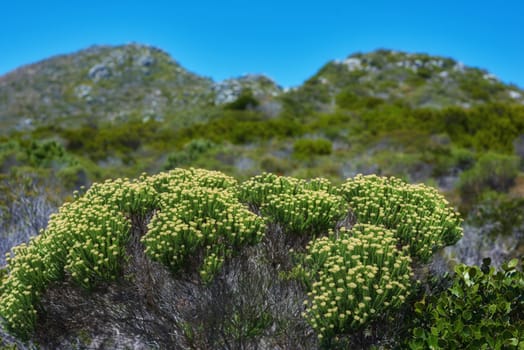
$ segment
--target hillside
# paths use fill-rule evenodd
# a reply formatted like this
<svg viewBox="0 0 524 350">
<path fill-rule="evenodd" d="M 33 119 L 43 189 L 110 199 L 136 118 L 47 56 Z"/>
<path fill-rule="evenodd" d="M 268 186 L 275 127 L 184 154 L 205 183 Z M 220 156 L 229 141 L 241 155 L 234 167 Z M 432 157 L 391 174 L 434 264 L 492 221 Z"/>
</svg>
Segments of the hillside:
<svg viewBox="0 0 524 350">
<path fill-rule="evenodd" d="M 130 44 L 121 46 L 94 46 L 76 53 L 54 57 L 28 66 L 22 67 L 0 78 L 0 118 L 3 124 L 3 133 L 12 129 L 29 129 L 36 126 L 49 125 L 56 123 L 67 126 L 88 122 L 123 120 L 135 118 L 149 118 L 161 121 L 181 112 L 187 114 L 214 104 L 220 104 L 230 102 L 238 96 L 243 88 L 257 89 L 259 97 L 278 94 L 280 90 L 273 82 L 263 76 L 249 76 L 228 80 L 215 85 L 210 79 L 188 72 L 166 53 L 156 48 L 137 44 Z"/>
<path fill-rule="evenodd" d="M 402 101 L 414 107 L 425 107 L 470 106 L 491 101 L 524 103 L 524 92 L 517 87 L 504 84 L 486 70 L 468 67 L 450 58 L 385 50 L 379 50 L 364 54 L 354 54 L 345 59 L 329 62 L 303 84 L 286 92 L 269 78 L 259 75 L 249 75 L 216 83 L 209 79 L 188 71 L 160 49 L 137 44 L 118 46 L 96 46 L 71 54 L 58 56 L 20 68 L 0 78 L 0 117 L 4 132 L 14 129 L 24 130 L 56 123 L 66 126 L 72 126 L 78 123 L 143 118 L 149 118 L 162 121 L 180 114 L 185 116 L 184 122 L 189 123 L 212 106 L 232 102 L 246 89 L 253 91 L 257 99 L 268 102 L 280 97 L 313 107 L 317 110 L 332 111 L 336 103 L 336 98 L 340 93 L 349 92 L 359 98 L 373 98 L 391 102 Z M 276 101 L 271 107 L 278 111 L 280 107 Z"/>
<path fill-rule="evenodd" d="M 160 49 L 137 44 L 114 46 L 99 46 L 35 63 L 0 77 L 0 279 L 0 313 L 9 332 L 0 335 L 6 345 L 29 338 L 47 348 L 112 348 L 115 343 L 122 347 L 179 348 L 317 348 L 391 346 L 426 348 L 438 341 L 428 326 L 440 324 L 446 348 L 470 346 L 475 329 L 491 329 L 505 336 L 481 340 L 512 346 L 519 343 L 522 305 L 506 299 L 519 292 L 522 277 L 513 258 L 524 256 L 524 90 L 501 82 L 484 69 L 468 67 L 450 58 L 385 50 L 353 54 L 342 60 L 328 62 L 300 86 L 286 90 L 264 75 L 251 74 L 216 82 L 188 71 Z M 391 307 L 377 295 L 366 295 L 373 283 L 357 290 L 364 306 L 371 300 L 375 306 L 361 314 L 352 312 L 362 303 L 334 304 L 349 313 L 335 321 L 333 307 L 320 304 L 326 289 L 339 280 L 324 280 L 325 270 L 337 275 L 318 250 L 330 250 L 330 265 L 342 255 L 348 264 L 368 264 L 367 257 L 379 251 L 348 253 L 337 238 L 343 236 L 364 250 L 389 241 L 395 262 L 376 273 L 374 266 L 335 291 L 361 286 L 361 279 L 374 275 L 377 287 L 389 270 L 400 268 L 396 304 Z M 472 282 L 486 289 L 493 277 L 502 283 L 491 297 L 502 305 L 512 304 L 511 316 L 489 306 L 495 317 L 460 319 L 447 323 L 456 313 L 433 312 L 444 305 L 471 310 L 488 309 L 475 298 L 466 306 L 452 298 L 468 292 Z M 383 230 L 384 241 L 374 242 L 368 233 Z M 209 233 L 209 221 L 218 225 L 220 239 Z M 187 224 L 180 238 L 163 239 Z M 101 266 L 92 265 L 101 253 L 106 255 Z M 10 260 L 3 257 L 12 247 L 31 242 L 14 249 Z M 432 214 L 449 213 L 444 223 Z M 85 252 L 84 241 L 98 245 Z M 372 316 L 384 307 L 386 318 Z M 445 271 L 456 271 L 455 277 L 446 277 Z M 467 324 L 472 333 L 459 332 Z"/>
</svg>

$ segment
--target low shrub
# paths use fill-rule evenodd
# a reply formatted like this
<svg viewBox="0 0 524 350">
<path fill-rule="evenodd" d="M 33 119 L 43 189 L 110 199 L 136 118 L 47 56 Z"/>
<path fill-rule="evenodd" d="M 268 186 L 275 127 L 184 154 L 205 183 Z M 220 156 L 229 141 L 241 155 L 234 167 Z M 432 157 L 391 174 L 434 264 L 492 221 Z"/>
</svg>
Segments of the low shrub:
<svg viewBox="0 0 524 350">
<path fill-rule="evenodd" d="M 235 101 L 229 103 L 223 106 L 224 109 L 237 110 L 247 110 L 256 108 L 260 103 L 254 96 L 252 90 L 248 89 L 244 89 L 240 94 Z"/>
<path fill-rule="evenodd" d="M 249 211 L 237 201 L 235 193 L 220 189 L 201 187 L 195 183 L 188 181 L 188 183 L 180 185 L 174 182 L 169 185 L 167 191 L 160 196 L 159 207 L 160 212 L 155 215 L 148 225 L 148 232 L 142 238 L 146 253 L 154 260 L 161 262 L 175 272 L 187 265 L 188 260 L 203 251 L 203 262 L 200 268 L 200 275 L 205 282 L 209 282 L 220 268 L 226 258 L 230 256 L 243 245 L 257 243 L 263 235 L 263 220 Z"/>
<path fill-rule="evenodd" d="M 293 148 L 293 155 L 298 159 L 309 159 L 317 155 L 327 155 L 331 154 L 332 150 L 332 145 L 330 141 L 323 139 L 300 139 L 295 142 Z"/>
<path fill-rule="evenodd" d="M 209 140 L 205 139 L 193 139 L 184 146 L 182 150 L 174 152 L 169 155 L 165 165 L 164 164 L 164 169 L 167 170 L 173 169 L 177 167 L 188 165 L 195 161 L 202 155 L 214 148 L 216 145 L 215 143 Z"/>
<path fill-rule="evenodd" d="M 477 200 L 484 190 L 489 189 L 501 192 L 506 192 L 512 186 L 519 171 L 520 160 L 517 156 L 505 155 L 492 152 L 488 152 L 481 155 L 475 165 L 470 169 L 462 173 L 460 178 L 459 189 L 463 199 L 467 202 Z"/>
<path fill-rule="evenodd" d="M 415 310 L 418 316 L 415 321 L 417 326 L 413 330 L 413 337 L 409 342 L 409 349 L 522 349 L 524 345 L 524 301 L 522 292 L 524 288 L 524 272 L 517 270 L 518 260 L 514 259 L 503 265 L 501 270 L 497 271 L 489 266 L 490 260 L 486 258 L 482 267 L 461 265 L 456 266 L 452 286 L 442 294 L 423 299 L 415 304 Z"/>
</svg>

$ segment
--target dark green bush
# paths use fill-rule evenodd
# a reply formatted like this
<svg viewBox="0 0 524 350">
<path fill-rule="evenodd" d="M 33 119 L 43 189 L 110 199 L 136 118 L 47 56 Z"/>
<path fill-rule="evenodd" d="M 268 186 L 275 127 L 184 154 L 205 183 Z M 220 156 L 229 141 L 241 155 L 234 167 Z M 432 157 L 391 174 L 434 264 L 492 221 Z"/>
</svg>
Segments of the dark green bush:
<svg viewBox="0 0 524 350">
<path fill-rule="evenodd" d="M 293 155 L 298 159 L 309 159 L 317 155 L 327 155 L 331 154 L 332 150 L 332 145 L 330 141 L 323 139 L 300 139 L 295 142 L 293 148 Z"/>
<path fill-rule="evenodd" d="M 480 156 L 474 167 L 463 173 L 460 178 L 459 188 L 464 200 L 469 201 L 478 199 L 482 192 L 489 189 L 501 192 L 505 192 L 512 186 L 519 171 L 519 158 L 515 156 L 505 155 L 492 152 L 488 152 Z"/>
<path fill-rule="evenodd" d="M 415 304 L 415 310 L 418 317 L 415 321 L 417 325 L 413 331 L 413 337 L 408 346 L 413 349 L 524 349 L 524 272 L 517 270 L 518 260 L 514 259 L 502 266 L 502 270 L 498 271 L 489 266 L 490 260 L 486 258 L 484 263 L 481 267 L 461 265 L 456 266 L 452 286 L 442 294 L 423 299 Z"/>
<path fill-rule="evenodd" d="M 256 108 L 259 104 L 259 102 L 254 96 L 252 90 L 248 89 L 244 89 L 241 93 L 236 100 L 232 102 L 225 105 L 223 109 L 236 110 L 248 110 Z"/>
<path fill-rule="evenodd" d="M 215 143 L 209 140 L 205 139 L 194 139 L 186 144 L 182 150 L 171 153 L 168 157 L 166 164 L 164 165 L 164 169 L 167 170 L 182 166 L 189 165 L 196 160 L 202 155 L 217 146 Z"/>
<path fill-rule="evenodd" d="M 370 96 L 361 96 L 357 94 L 350 90 L 346 90 L 336 95 L 336 102 L 339 107 L 345 109 L 354 109 L 365 108 L 372 109 L 385 102 L 381 98 Z"/>
<path fill-rule="evenodd" d="M 514 198 L 505 194 L 490 193 L 482 198 L 482 202 L 477 205 L 472 212 L 472 220 L 476 225 L 481 226 L 489 234 L 494 236 L 518 234 L 517 229 L 524 233 L 524 198 Z"/>
</svg>

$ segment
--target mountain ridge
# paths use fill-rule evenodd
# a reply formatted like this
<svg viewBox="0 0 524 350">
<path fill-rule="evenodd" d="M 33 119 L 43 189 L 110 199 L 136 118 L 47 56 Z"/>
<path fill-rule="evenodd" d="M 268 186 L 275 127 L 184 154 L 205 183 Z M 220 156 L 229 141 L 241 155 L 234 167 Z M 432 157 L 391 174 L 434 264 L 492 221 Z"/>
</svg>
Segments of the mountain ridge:
<svg viewBox="0 0 524 350">
<path fill-rule="evenodd" d="M 454 59 L 438 56 L 381 49 L 367 53 L 354 53 L 341 60 L 330 60 L 301 85 L 287 90 L 264 74 L 249 74 L 216 82 L 209 78 L 187 70 L 166 52 L 156 47 L 133 43 L 119 46 L 97 45 L 69 54 L 59 55 L 18 68 L 0 77 L 0 118 L 8 129 L 26 130 L 39 125 L 63 123 L 69 126 L 76 124 L 80 118 L 96 121 L 135 118 L 164 120 L 175 114 L 187 114 L 189 121 L 202 115 L 202 110 L 232 102 L 248 89 L 264 104 L 273 102 L 270 108 L 279 111 L 282 106 L 275 105 L 275 101 L 283 98 L 307 105 L 317 111 L 332 111 L 341 92 L 363 97 L 392 101 L 403 100 L 412 106 L 438 108 L 454 105 L 466 107 L 489 101 L 524 103 L 524 91 L 515 86 L 503 83 L 486 70 L 466 66 Z"/>
</svg>

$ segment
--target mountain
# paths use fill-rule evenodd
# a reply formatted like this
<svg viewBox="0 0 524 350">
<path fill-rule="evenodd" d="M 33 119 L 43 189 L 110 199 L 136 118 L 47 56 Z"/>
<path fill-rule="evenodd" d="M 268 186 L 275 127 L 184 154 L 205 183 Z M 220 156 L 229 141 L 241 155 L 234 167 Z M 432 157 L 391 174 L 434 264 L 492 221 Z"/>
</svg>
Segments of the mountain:
<svg viewBox="0 0 524 350">
<path fill-rule="evenodd" d="M 342 60 L 334 60 L 326 64 L 302 85 L 290 92 L 292 99 L 308 104 L 312 109 L 327 111 L 331 111 L 336 103 L 338 95 L 342 93 L 354 95 L 355 98 L 394 101 L 401 101 L 413 107 L 427 107 L 440 108 L 450 106 L 467 107 L 492 101 L 524 103 L 524 92 L 516 86 L 503 83 L 494 75 L 483 69 L 469 67 L 453 59 L 425 54 L 415 54 L 382 49 L 367 53 L 355 53 Z"/>
<path fill-rule="evenodd" d="M 96 46 L 71 54 L 58 56 L 20 68 L 0 78 L 0 117 L 5 131 L 13 128 L 22 129 L 59 122 L 69 126 L 88 120 L 94 121 L 103 120 L 128 119 L 132 117 L 151 118 L 162 120 L 167 116 L 182 112 L 188 112 L 218 103 L 230 102 L 245 88 L 259 90 L 258 97 L 262 97 L 266 94 L 274 95 L 282 91 L 271 80 L 262 76 L 250 75 L 216 84 L 209 79 L 187 71 L 163 51 L 153 47 L 136 44 L 118 46 Z"/>
<path fill-rule="evenodd" d="M 342 93 L 354 95 L 358 98 L 370 98 L 389 101 L 403 101 L 417 107 L 443 107 L 455 105 L 467 107 L 490 101 L 515 102 L 524 103 L 524 92 L 515 86 L 505 84 L 485 70 L 468 67 L 450 58 L 385 50 L 354 54 L 344 59 L 329 62 L 303 84 L 286 92 L 272 80 L 262 75 L 249 75 L 217 82 L 188 71 L 162 50 L 139 44 L 117 46 L 95 46 L 70 54 L 57 56 L 26 66 L 0 77 L 0 117 L 4 132 L 15 129 L 26 130 L 40 126 L 60 124 L 69 127 L 88 122 L 123 120 L 134 118 L 159 120 L 181 118 L 187 123 L 204 118 L 209 108 L 234 101 L 243 91 L 251 90 L 263 108 L 273 115 L 278 114 L 282 107 L 280 98 L 313 110 L 332 111 L 337 103 L 337 97 Z"/>
</svg>

